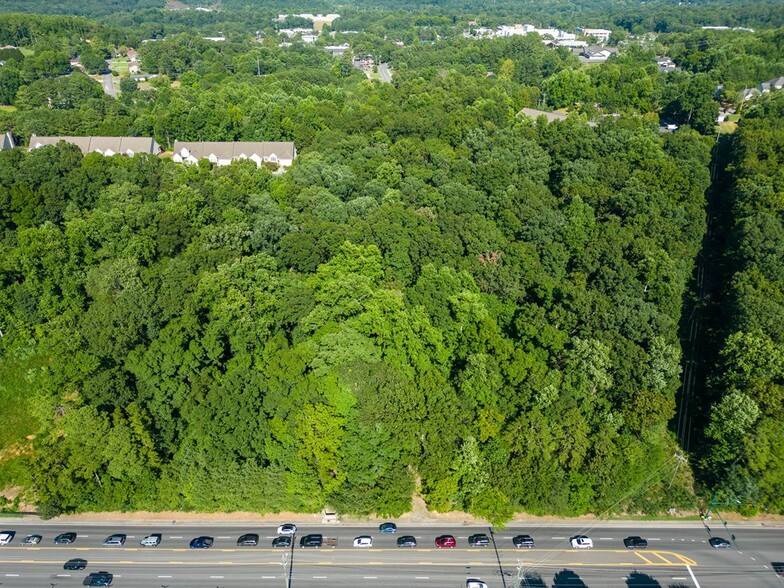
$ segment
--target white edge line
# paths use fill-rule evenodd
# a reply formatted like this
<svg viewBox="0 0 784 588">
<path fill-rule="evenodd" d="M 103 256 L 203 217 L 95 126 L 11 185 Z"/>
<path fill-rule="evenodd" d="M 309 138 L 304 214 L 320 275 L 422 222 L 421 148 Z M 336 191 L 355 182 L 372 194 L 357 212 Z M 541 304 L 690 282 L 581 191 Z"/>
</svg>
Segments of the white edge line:
<svg viewBox="0 0 784 588">
<path fill-rule="evenodd" d="M 690 575 L 692 580 L 697 588 L 701 588 L 690 566 L 688 564 L 686 567 Z"/>
</svg>

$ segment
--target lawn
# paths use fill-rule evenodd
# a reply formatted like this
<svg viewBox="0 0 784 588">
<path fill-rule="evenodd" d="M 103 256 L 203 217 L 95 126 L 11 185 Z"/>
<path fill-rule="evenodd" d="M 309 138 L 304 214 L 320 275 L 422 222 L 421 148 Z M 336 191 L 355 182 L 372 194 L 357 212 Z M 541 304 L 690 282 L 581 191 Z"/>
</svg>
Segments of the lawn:
<svg viewBox="0 0 784 588">
<path fill-rule="evenodd" d="M 29 360 L 23 364 L 6 358 L 0 358 L 0 421 L 3 425 L 0 429 L 0 452 L 12 445 L 24 441 L 27 436 L 35 433 L 38 427 L 37 420 L 32 416 L 29 404 L 29 399 L 34 390 L 34 383 L 26 376 L 30 371 L 31 365 Z"/>
</svg>

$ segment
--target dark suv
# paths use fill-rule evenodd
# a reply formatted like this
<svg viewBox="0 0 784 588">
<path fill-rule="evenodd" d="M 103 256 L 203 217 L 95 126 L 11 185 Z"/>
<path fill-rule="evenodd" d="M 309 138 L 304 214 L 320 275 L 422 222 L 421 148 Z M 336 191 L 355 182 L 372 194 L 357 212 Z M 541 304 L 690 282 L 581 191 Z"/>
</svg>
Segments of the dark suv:
<svg viewBox="0 0 784 588">
<path fill-rule="evenodd" d="M 320 548 L 323 543 L 323 535 L 319 534 L 310 534 L 305 536 L 300 539 L 300 547 L 305 548 Z"/>
<path fill-rule="evenodd" d="M 516 548 L 528 548 L 530 549 L 534 547 L 534 539 L 529 535 L 523 534 L 516 536 L 512 539 L 513 543 Z"/>
<path fill-rule="evenodd" d="M 483 547 L 488 546 L 490 542 L 488 536 L 482 533 L 470 535 L 468 541 L 470 547 Z"/>
<path fill-rule="evenodd" d="M 102 587 L 111 586 L 113 579 L 113 574 L 105 571 L 91 572 L 83 581 L 83 586 Z"/>
<path fill-rule="evenodd" d="M 624 539 L 624 544 L 626 548 L 631 549 L 643 549 L 648 547 L 648 541 L 638 536 L 631 536 Z"/>
</svg>

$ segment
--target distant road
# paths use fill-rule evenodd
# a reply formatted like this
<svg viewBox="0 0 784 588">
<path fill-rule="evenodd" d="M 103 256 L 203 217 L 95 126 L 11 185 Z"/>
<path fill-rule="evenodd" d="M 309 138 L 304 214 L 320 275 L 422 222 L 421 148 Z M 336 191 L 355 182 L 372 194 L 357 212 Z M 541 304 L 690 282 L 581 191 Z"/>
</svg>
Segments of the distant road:
<svg viewBox="0 0 784 588">
<path fill-rule="evenodd" d="M 594 524 L 587 521 L 582 529 L 573 524 L 515 526 L 492 534 L 488 528 L 451 525 L 409 526 L 401 522 L 397 534 L 380 534 L 376 525 L 300 525 L 293 549 L 272 549 L 271 542 L 277 533 L 274 526 L 225 524 L 85 523 L 44 523 L 3 519 L 2 529 L 17 532 L 12 544 L 0 547 L 0 583 L 3 588 L 40 588 L 80 586 L 88 572 L 105 570 L 115 574 L 114 588 L 214 588 L 218 587 L 351 588 L 465 588 L 465 578 L 481 578 L 491 588 L 519 588 L 521 578 L 527 578 L 530 586 L 584 588 L 736 588 L 740 586 L 782 588 L 783 583 L 771 570 L 771 562 L 784 560 L 784 529 L 753 526 L 724 529 L 717 523 L 714 534 L 736 541 L 731 549 L 713 549 L 706 543 L 710 535 L 701 522 L 685 522 L 678 526 L 650 523 Z M 307 532 L 338 538 L 337 548 L 299 549 L 298 539 Z M 580 532 L 593 538 L 594 550 L 571 550 L 568 538 Z M 649 549 L 632 551 L 623 548 L 623 537 L 636 534 L 648 538 Z M 518 533 L 532 534 L 537 546 L 533 549 L 515 549 L 511 538 Z M 188 541 L 200 535 L 213 536 L 216 542 L 211 549 L 189 550 Z M 237 537 L 246 532 L 257 532 L 261 539 L 258 547 L 236 548 Z M 128 539 L 122 548 L 102 548 L 101 543 L 111 533 L 127 533 Z M 480 531 L 493 537 L 489 547 L 469 548 L 467 537 Z M 456 549 L 435 549 L 434 540 L 440 534 L 452 534 L 458 540 Z M 163 541 L 158 548 L 141 548 L 138 541 L 152 532 L 162 533 Z M 79 535 L 74 544 L 54 546 L 52 540 L 56 534 L 73 530 Z M 72 558 L 84 558 L 89 563 L 84 571 L 63 571 L 63 563 Z M 371 549 L 352 549 L 353 537 L 369 534 L 375 540 Z M 417 537 L 417 549 L 396 548 L 396 539 L 405 533 Z M 39 547 L 21 547 L 21 538 L 34 532 L 44 536 Z"/>
<path fill-rule="evenodd" d="M 389 69 L 388 64 L 383 63 L 378 65 L 378 72 L 383 82 L 387 83 L 391 83 L 392 79 L 391 73 Z"/>
<path fill-rule="evenodd" d="M 108 73 L 102 75 L 103 88 L 104 92 L 108 95 L 114 97 L 116 96 L 116 92 L 113 83 L 113 79 L 112 74 Z"/>
</svg>

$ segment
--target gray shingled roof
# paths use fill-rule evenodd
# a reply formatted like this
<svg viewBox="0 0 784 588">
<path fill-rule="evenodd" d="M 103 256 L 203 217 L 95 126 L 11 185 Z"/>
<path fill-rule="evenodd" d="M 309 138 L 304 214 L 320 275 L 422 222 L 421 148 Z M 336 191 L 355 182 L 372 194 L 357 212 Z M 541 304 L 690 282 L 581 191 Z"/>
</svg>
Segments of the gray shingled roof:
<svg viewBox="0 0 784 588">
<path fill-rule="evenodd" d="M 212 154 L 216 155 L 219 159 L 234 159 L 244 155 L 248 158 L 255 154 L 263 158 L 268 157 L 273 154 L 279 159 L 295 159 L 295 147 L 293 142 L 193 142 L 175 141 L 174 148 L 175 153 L 186 148 L 192 156 L 198 159 L 207 158 Z"/>
<path fill-rule="evenodd" d="M 76 145 L 85 154 L 97 151 L 104 153 L 109 150 L 115 153 L 124 153 L 128 152 L 158 154 L 160 150 L 159 146 L 151 137 L 128 137 L 68 136 L 39 137 L 33 134 L 30 139 L 29 150 L 48 145 L 55 145 L 61 141 Z"/>
</svg>

